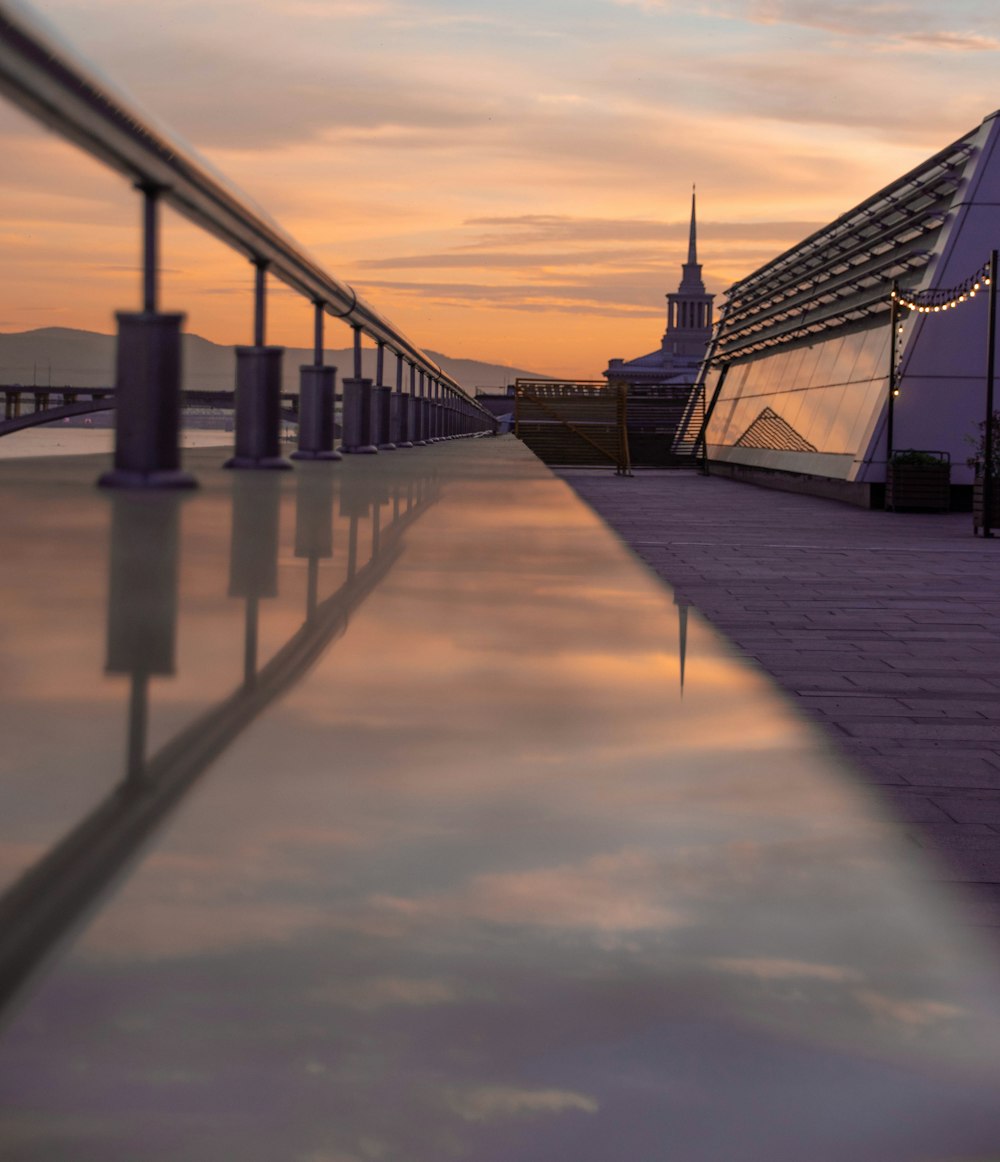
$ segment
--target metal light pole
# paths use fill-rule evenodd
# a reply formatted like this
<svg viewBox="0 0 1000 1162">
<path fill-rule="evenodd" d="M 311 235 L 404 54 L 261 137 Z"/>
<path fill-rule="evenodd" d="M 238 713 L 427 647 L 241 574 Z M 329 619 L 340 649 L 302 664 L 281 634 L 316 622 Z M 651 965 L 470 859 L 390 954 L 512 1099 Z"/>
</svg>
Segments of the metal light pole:
<svg viewBox="0 0 1000 1162">
<path fill-rule="evenodd" d="M 893 451 L 894 419 L 894 403 L 897 393 L 897 339 L 899 319 L 898 284 L 894 279 L 892 286 L 890 313 L 890 330 L 887 415 L 886 430 L 886 464 L 887 482 Z"/>
<path fill-rule="evenodd" d="M 992 537 L 993 463 L 994 450 L 993 441 L 994 384 L 996 357 L 997 293 L 998 252 L 994 248 L 991 252 L 989 264 L 989 290 L 986 410 L 984 441 L 983 504 L 983 524 L 982 533 L 984 537 Z"/>
</svg>

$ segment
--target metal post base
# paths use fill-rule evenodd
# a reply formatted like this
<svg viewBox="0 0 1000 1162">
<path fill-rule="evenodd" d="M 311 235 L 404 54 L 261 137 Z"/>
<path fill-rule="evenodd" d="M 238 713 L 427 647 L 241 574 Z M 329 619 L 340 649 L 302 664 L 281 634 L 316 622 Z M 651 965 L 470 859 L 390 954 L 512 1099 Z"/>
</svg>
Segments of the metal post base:
<svg viewBox="0 0 1000 1162">
<path fill-rule="evenodd" d="M 274 470 L 290 470 L 293 465 L 280 453 L 280 404 L 282 347 L 236 347 L 237 367 L 235 403 L 235 454 L 222 465 L 229 469 Z"/>
<path fill-rule="evenodd" d="M 351 454 L 378 454 L 378 449 L 371 439 L 371 380 L 350 378 L 343 381 L 343 407 L 341 452 Z"/>
<path fill-rule="evenodd" d="M 398 405 L 398 427 L 396 445 L 398 449 L 409 449 L 413 447 L 412 437 L 414 424 L 412 398 L 408 393 L 399 396 Z"/>
<path fill-rule="evenodd" d="M 197 487 L 195 478 L 180 468 L 181 356 L 180 330 L 184 315 L 152 312 L 130 313 L 117 313 L 118 333 L 116 357 L 116 436 L 113 468 L 99 477 L 98 486 L 106 488 L 154 489 Z"/>
<path fill-rule="evenodd" d="M 335 388 L 336 368 L 316 365 L 308 365 L 300 367 L 299 434 L 298 448 L 290 457 L 294 460 L 342 460 L 342 453 L 333 449 L 334 439 L 333 409 Z"/>
<path fill-rule="evenodd" d="M 382 385 L 372 388 L 373 404 L 372 408 L 373 424 L 373 439 L 377 439 L 377 444 L 379 451 L 390 451 L 396 449 L 396 445 L 392 438 L 392 426 L 391 419 L 393 391 L 391 387 Z"/>
</svg>

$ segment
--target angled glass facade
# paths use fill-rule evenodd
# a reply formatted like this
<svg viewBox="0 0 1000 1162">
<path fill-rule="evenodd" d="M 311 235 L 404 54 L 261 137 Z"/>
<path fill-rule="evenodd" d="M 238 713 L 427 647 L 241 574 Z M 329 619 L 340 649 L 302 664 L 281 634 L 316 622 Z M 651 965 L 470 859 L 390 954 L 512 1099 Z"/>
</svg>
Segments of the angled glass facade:
<svg viewBox="0 0 1000 1162">
<path fill-rule="evenodd" d="M 972 132 L 834 222 L 729 289 L 703 376 L 710 415 L 705 434 L 708 460 L 855 482 L 885 480 L 892 284 L 912 291 L 958 284 L 982 265 L 1000 241 L 1000 117 L 994 113 Z M 986 295 L 942 315 L 901 314 L 896 353 L 900 394 L 894 401 L 893 447 L 949 451 L 955 484 L 971 481 L 967 440 L 985 413 Z"/>
</svg>

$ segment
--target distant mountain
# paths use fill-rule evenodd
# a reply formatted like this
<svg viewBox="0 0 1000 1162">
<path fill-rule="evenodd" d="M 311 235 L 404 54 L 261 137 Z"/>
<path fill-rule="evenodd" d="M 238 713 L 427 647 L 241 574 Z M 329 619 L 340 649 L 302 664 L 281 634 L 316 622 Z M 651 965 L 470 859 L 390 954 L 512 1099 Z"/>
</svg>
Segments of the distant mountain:
<svg viewBox="0 0 1000 1162">
<path fill-rule="evenodd" d="M 93 387 L 113 384 L 115 336 L 75 329 L 52 327 L 12 333 L 0 333 L 0 383 L 9 384 Z M 193 334 L 183 334 L 183 385 L 189 389 L 222 390 L 232 388 L 235 372 L 234 347 L 220 345 Z M 478 388 L 498 390 L 518 377 L 542 378 L 535 373 L 517 368 L 466 359 L 455 359 L 429 350 L 427 354 L 468 391 Z M 283 364 L 284 391 L 297 391 L 299 366 L 313 361 L 312 348 L 286 348 Z M 340 379 L 353 373 L 353 349 L 327 349 L 325 361 L 339 368 Z M 374 349 L 363 350 L 362 372 L 365 377 L 374 377 L 376 356 Z M 386 355 L 386 383 L 395 384 L 396 357 Z"/>
</svg>

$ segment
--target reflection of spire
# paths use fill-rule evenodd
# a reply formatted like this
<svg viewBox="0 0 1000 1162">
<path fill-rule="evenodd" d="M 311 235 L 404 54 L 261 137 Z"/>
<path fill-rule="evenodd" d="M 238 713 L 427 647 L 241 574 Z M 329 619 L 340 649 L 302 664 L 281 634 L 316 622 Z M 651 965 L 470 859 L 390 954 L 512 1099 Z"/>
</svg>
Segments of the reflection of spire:
<svg viewBox="0 0 1000 1162">
<path fill-rule="evenodd" d="M 674 602 L 678 609 L 679 647 L 679 664 L 680 692 L 682 699 L 684 694 L 686 665 L 688 614 L 689 602 L 675 593 Z"/>
<path fill-rule="evenodd" d="M 691 265 L 697 265 L 697 242 L 696 219 L 696 196 L 695 187 L 693 183 L 692 190 L 691 219 L 690 224 L 689 243 L 689 247 L 687 263 Z"/>
</svg>

